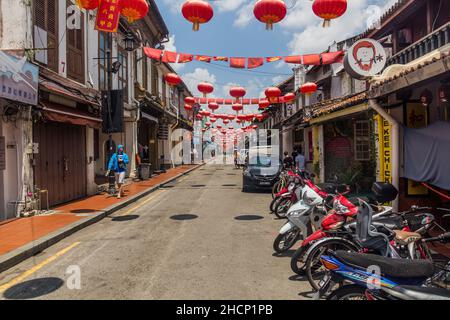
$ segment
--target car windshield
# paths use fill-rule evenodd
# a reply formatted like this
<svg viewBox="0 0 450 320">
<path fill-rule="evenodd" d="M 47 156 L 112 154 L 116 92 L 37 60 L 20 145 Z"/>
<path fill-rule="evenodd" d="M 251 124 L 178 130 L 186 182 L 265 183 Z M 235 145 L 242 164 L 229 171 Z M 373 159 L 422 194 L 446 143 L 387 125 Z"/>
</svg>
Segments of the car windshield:
<svg viewBox="0 0 450 320">
<path fill-rule="evenodd" d="M 271 161 L 273 160 L 270 156 L 264 155 L 257 155 L 259 156 L 254 156 L 249 159 L 249 166 L 266 167 L 276 166 L 277 167 L 279 166 L 279 162 L 276 158 L 275 161 Z"/>
</svg>

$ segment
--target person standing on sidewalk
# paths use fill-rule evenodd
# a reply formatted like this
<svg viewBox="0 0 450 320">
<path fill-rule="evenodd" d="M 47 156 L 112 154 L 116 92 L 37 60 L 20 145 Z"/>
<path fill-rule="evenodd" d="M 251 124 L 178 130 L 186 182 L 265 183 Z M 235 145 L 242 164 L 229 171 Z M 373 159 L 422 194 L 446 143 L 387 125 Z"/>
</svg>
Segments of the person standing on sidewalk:
<svg viewBox="0 0 450 320">
<path fill-rule="evenodd" d="M 118 193 L 117 198 L 120 199 L 123 195 L 123 186 L 125 178 L 126 171 L 126 167 L 129 162 L 128 155 L 124 151 L 123 145 L 118 145 L 117 152 L 113 154 L 109 162 L 108 166 L 108 170 L 105 176 L 108 176 L 111 169 L 115 172 L 116 181 L 118 189 Z"/>
</svg>

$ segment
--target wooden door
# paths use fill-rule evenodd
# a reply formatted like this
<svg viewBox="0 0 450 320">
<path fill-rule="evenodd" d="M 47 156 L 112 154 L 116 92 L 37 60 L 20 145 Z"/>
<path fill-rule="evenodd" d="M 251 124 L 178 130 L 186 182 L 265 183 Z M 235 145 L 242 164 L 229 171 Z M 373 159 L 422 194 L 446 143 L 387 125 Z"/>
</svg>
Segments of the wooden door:
<svg viewBox="0 0 450 320">
<path fill-rule="evenodd" d="M 35 124 L 34 129 L 34 142 L 39 143 L 39 152 L 35 157 L 35 166 L 34 171 L 35 179 L 35 183 L 38 188 L 48 190 L 49 194 L 49 202 L 51 206 L 63 203 L 86 196 L 86 184 L 85 127 L 53 122 Z"/>
</svg>

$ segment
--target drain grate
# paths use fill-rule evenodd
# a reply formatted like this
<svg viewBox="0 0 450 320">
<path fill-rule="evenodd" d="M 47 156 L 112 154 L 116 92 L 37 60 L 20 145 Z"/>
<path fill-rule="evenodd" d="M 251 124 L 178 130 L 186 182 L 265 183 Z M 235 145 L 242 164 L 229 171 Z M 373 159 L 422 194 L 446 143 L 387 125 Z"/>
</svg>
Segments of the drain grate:
<svg viewBox="0 0 450 320">
<path fill-rule="evenodd" d="M 237 216 L 233 219 L 238 220 L 248 221 L 255 220 L 259 220 L 264 219 L 264 217 L 259 215 L 239 215 L 241 216 Z"/>
<path fill-rule="evenodd" d="M 194 188 L 199 188 L 206 187 L 206 185 L 202 184 L 195 184 L 193 185 L 190 186 Z"/>
<path fill-rule="evenodd" d="M 224 184 L 221 186 L 228 187 L 235 187 L 238 185 L 234 184 Z"/>
<path fill-rule="evenodd" d="M 228 176 L 236 176 L 236 174 L 234 173 L 227 173 Z"/>
<path fill-rule="evenodd" d="M 197 219 L 198 217 L 198 215 L 192 214 L 178 214 L 170 217 L 170 219 L 180 221 L 186 220 L 190 220 Z"/>
<path fill-rule="evenodd" d="M 123 216 L 120 216 L 114 217 L 110 220 L 117 222 L 121 222 L 134 220 L 139 218 L 141 216 L 137 215 L 127 215 Z"/>
</svg>

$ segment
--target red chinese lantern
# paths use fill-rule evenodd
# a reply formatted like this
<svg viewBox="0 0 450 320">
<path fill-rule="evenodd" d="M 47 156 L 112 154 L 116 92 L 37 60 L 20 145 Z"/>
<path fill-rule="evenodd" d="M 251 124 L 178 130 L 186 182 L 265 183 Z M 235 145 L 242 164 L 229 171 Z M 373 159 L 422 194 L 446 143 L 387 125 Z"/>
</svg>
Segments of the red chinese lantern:
<svg viewBox="0 0 450 320">
<path fill-rule="evenodd" d="M 215 126 L 218 128 L 216 129 L 221 129 L 223 127 L 220 125 Z"/>
<path fill-rule="evenodd" d="M 202 120 L 203 118 L 204 117 L 200 114 L 197 114 L 196 117 L 198 120 Z"/>
<path fill-rule="evenodd" d="M 300 91 L 301 93 L 306 95 L 309 96 L 315 92 L 317 91 L 317 84 L 316 84 L 312 82 L 308 82 L 306 83 L 305 83 L 300 87 Z"/>
<path fill-rule="evenodd" d="M 338 18 L 346 12 L 347 8 L 347 0 L 315 0 L 313 4 L 312 9 L 315 15 L 323 19 L 324 19 L 323 27 L 329 27 L 332 19 Z"/>
<path fill-rule="evenodd" d="M 205 98 L 206 96 L 214 91 L 214 88 L 212 84 L 205 82 L 203 82 L 198 85 L 198 90 L 202 93 Z"/>
<path fill-rule="evenodd" d="M 206 129 L 204 128 L 203 127 L 202 132 L 206 132 Z"/>
<path fill-rule="evenodd" d="M 261 109 L 265 109 L 269 107 L 270 106 L 270 102 L 266 99 L 264 99 L 260 101 L 259 104 L 259 108 Z"/>
<path fill-rule="evenodd" d="M 251 126 L 251 128 L 255 130 L 258 129 L 258 125 L 255 125 Z"/>
<path fill-rule="evenodd" d="M 273 30 L 273 24 L 282 21 L 285 17 L 287 13 L 287 8 L 285 3 L 281 0 L 260 0 L 255 3 L 254 9 L 254 14 L 257 19 L 262 22 L 266 24 L 266 30 Z"/>
<path fill-rule="evenodd" d="M 195 102 L 195 98 L 191 97 L 186 97 L 184 100 L 185 103 L 188 104 L 195 104 L 196 100 Z"/>
<path fill-rule="evenodd" d="M 265 94 L 268 99 L 270 103 L 277 103 L 281 94 L 281 90 L 279 88 L 275 87 L 271 87 L 267 89 L 266 88 Z"/>
<path fill-rule="evenodd" d="M 228 119 L 231 120 L 233 120 L 237 117 L 234 115 L 228 115 Z"/>
<path fill-rule="evenodd" d="M 247 116 L 243 114 L 239 114 L 241 115 L 237 115 L 237 119 L 241 122 L 246 121 Z"/>
<path fill-rule="evenodd" d="M 246 92 L 246 90 L 242 87 L 234 87 L 230 89 L 230 95 L 235 98 L 236 98 L 237 102 L 238 101 L 240 97 L 241 98 L 245 96 Z"/>
<path fill-rule="evenodd" d="M 232 109 L 237 112 L 241 111 L 242 109 L 243 111 L 243 105 L 239 103 L 236 103 L 232 105 Z"/>
<path fill-rule="evenodd" d="M 210 127 L 211 125 L 211 123 L 210 122 L 206 122 L 205 125 L 205 126 Z"/>
<path fill-rule="evenodd" d="M 260 121 L 264 120 L 264 115 L 262 114 L 257 114 L 256 117 L 257 120 Z"/>
<path fill-rule="evenodd" d="M 205 117 L 209 117 L 211 114 L 211 112 L 206 110 L 203 110 L 203 114 Z"/>
<path fill-rule="evenodd" d="M 228 119 L 224 119 L 223 122 L 225 125 L 229 124 L 230 122 L 230 120 Z"/>
<path fill-rule="evenodd" d="M 246 117 L 246 121 L 250 121 L 249 122 L 253 121 L 253 120 L 255 116 L 254 114 L 247 114 Z"/>
<path fill-rule="evenodd" d="M 170 86 L 176 86 L 181 83 L 181 79 L 177 74 L 173 73 L 169 73 L 165 75 L 165 79 L 166 83 Z"/>
<path fill-rule="evenodd" d="M 219 105 L 218 104 L 214 102 L 211 102 L 208 104 L 208 108 L 213 111 L 213 112 L 219 108 Z"/>
<path fill-rule="evenodd" d="M 144 18 L 147 14 L 149 9 L 148 4 L 146 0 L 120 0 L 121 14 L 131 23 L 137 20 Z"/>
<path fill-rule="evenodd" d="M 291 102 L 295 100 L 296 96 L 294 93 L 288 93 L 284 95 L 284 100 L 286 103 Z"/>
<path fill-rule="evenodd" d="M 217 120 L 218 119 L 214 117 L 210 117 L 210 121 L 211 123 L 215 123 Z"/>
<path fill-rule="evenodd" d="M 186 103 L 184 107 L 186 111 L 191 111 L 193 109 L 192 105 L 187 104 Z"/>
<path fill-rule="evenodd" d="M 89 10 L 93 10 L 99 7 L 100 1 L 101 0 L 76 0 L 76 4 L 77 4 L 79 8 Z"/>
<path fill-rule="evenodd" d="M 182 9 L 182 13 L 185 19 L 192 23 L 193 23 L 193 31 L 198 31 L 201 24 L 209 22 L 213 18 L 214 12 L 212 5 L 208 2 L 203 0 L 188 0 L 183 4 Z"/>
</svg>

